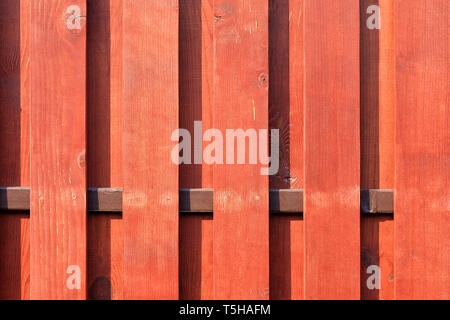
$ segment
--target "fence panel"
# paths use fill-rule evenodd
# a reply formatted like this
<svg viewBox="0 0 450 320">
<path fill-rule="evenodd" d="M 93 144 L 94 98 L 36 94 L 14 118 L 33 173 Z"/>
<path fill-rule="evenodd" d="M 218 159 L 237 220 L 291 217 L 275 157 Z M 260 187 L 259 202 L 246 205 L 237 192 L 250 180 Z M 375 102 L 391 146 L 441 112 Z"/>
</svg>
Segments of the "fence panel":
<svg viewBox="0 0 450 320">
<path fill-rule="evenodd" d="M 359 298 L 363 299 L 448 298 L 449 233 L 448 222 L 448 100 L 448 46 L 445 40 L 449 7 L 445 1 L 367 0 L 356 1 L 252 0 L 243 1 L 207 0 L 92 0 L 58 1 L 0 0 L 0 261 L 0 299 L 58 298 L 81 299 L 166 298 L 177 299 L 249 298 L 260 299 Z M 212 128 L 221 129 L 226 150 L 226 129 L 279 129 L 280 170 L 268 178 L 260 175 L 260 166 L 246 165 L 210 165 L 197 153 L 203 133 Z M 192 140 L 189 149 L 193 164 L 172 165 L 171 154 L 178 141 L 171 141 L 172 131 L 179 127 L 189 130 Z M 76 268 L 67 273 L 68 266 L 80 266 L 80 290 L 65 289 L 76 284 Z M 66 14 L 68 5 L 80 5 L 80 14 Z M 202 141 L 203 153 L 212 141 Z M 87 162 L 84 166 L 82 151 L 86 150 Z"/>
</svg>

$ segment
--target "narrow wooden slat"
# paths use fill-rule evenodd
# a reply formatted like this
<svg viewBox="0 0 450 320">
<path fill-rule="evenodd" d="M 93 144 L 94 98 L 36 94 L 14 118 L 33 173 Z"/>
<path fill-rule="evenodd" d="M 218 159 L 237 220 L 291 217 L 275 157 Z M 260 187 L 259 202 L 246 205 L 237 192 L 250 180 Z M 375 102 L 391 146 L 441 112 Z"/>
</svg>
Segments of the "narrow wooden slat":
<svg viewBox="0 0 450 320">
<path fill-rule="evenodd" d="M 304 300 L 304 221 L 301 215 L 287 214 L 285 215 L 274 215 L 270 216 L 270 300 Z"/>
<path fill-rule="evenodd" d="M 303 101 L 303 0 L 269 0 L 269 51 L 270 73 L 269 104 L 269 123 L 270 129 L 280 129 L 280 168 L 277 174 L 270 177 L 270 189 L 288 188 L 295 189 L 303 188 L 304 157 L 303 120 L 304 116 Z"/>
<path fill-rule="evenodd" d="M 349 0 L 338 1 L 330 0 L 305 1 L 304 17 L 305 51 L 305 211 L 305 299 L 360 299 L 360 252 L 359 175 L 360 171 L 359 118 L 359 5 L 357 1 Z"/>
<path fill-rule="evenodd" d="M 123 6 L 124 49 L 123 53 L 124 77 L 123 81 L 124 89 L 123 97 L 124 105 L 124 197 L 123 202 L 124 258 L 124 299 L 178 299 L 178 166 L 171 161 L 171 151 L 174 145 L 171 139 L 172 133 L 178 126 L 178 0 L 159 0 L 139 1 L 125 0 Z"/>
<path fill-rule="evenodd" d="M 426 1 L 414 0 L 397 0 L 395 9 L 396 19 L 396 69 L 397 91 L 396 127 L 395 230 L 395 294 L 397 299 L 450 299 L 450 294 L 450 150 L 450 146 L 449 69 L 450 56 L 448 34 L 450 19 L 450 3 L 445 0 Z"/>
<path fill-rule="evenodd" d="M 87 256 L 88 272 L 87 279 L 88 299 L 93 300 L 123 300 L 123 222 L 120 215 L 108 213 L 101 213 L 88 216 L 88 252 Z"/>
<path fill-rule="evenodd" d="M 196 133 L 196 138 L 200 140 L 204 132 L 212 127 L 213 105 L 212 101 L 213 95 L 213 25 L 213 0 L 180 0 L 180 20 L 179 51 L 180 61 L 179 72 L 180 122 L 180 128 L 188 129 L 194 140 L 194 121 L 202 121 L 202 132 Z M 192 159 L 190 164 L 180 164 L 180 188 L 212 188 L 212 180 L 213 166 L 203 163 L 202 159 L 194 158 L 196 144 L 192 139 L 191 148 Z M 207 145 L 205 142 L 200 150 L 204 149 Z"/>
<path fill-rule="evenodd" d="M 212 215 L 203 213 L 191 214 L 182 214 L 180 216 L 180 223 L 183 227 L 180 230 L 180 299 L 185 300 L 210 300 L 214 298 L 213 273 L 213 219 Z"/>
<path fill-rule="evenodd" d="M 84 0 L 45 1 L 39 0 L 31 3 L 31 57 L 32 63 L 31 102 L 31 165 L 30 236 L 31 246 L 30 257 L 31 299 L 86 299 L 86 182 L 85 155 L 86 148 L 85 117 L 86 19 L 86 4 Z"/>
<path fill-rule="evenodd" d="M 20 62 L 21 58 L 20 31 L 20 2 L 12 0 L 9 0 L 0 2 L 0 27 L 2 31 L 0 37 L 0 143 L 2 147 L 0 155 L 0 167 L 3 169 L 0 175 L 0 182 L 2 186 L 19 186 L 21 178 L 20 166 L 21 164 L 20 144 L 21 132 L 21 73 Z"/>
<path fill-rule="evenodd" d="M 122 124 L 123 120 L 122 111 L 122 0 L 87 0 L 87 12 L 89 23 L 87 31 L 87 155 L 89 161 L 87 176 L 88 187 L 95 187 L 122 188 Z M 88 189 L 87 197 L 89 210 L 94 209 L 97 213 L 88 217 L 88 299 L 119 299 L 123 297 L 122 265 L 123 249 L 122 221 L 120 214 L 110 212 L 122 211 L 122 189 L 102 189 Z M 98 213 L 105 210 L 109 212 Z"/>
<path fill-rule="evenodd" d="M 122 56 L 122 0 L 87 0 L 89 27 L 87 31 L 87 127 L 88 146 L 87 155 L 89 160 L 88 173 L 88 187 L 123 187 L 122 180 Z"/>
<path fill-rule="evenodd" d="M 394 297 L 394 220 L 392 216 L 386 215 L 379 215 L 375 216 L 363 216 L 361 219 L 361 300 L 392 300 Z"/>
<path fill-rule="evenodd" d="M 361 0 L 360 5 L 360 51 L 361 125 L 361 189 L 394 189 L 394 129 L 395 121 L 394 22 L 394 0 Z M 393 227 L 393 221 L 389 216 L 383 217 L 380 213 L 393 213 L 393 190 L 361 190 L 361 212 L 368 215 L 377 212 L 377 216 L 369 217 L 363 215 L 361 225 L 361 299 L 379 300 L 393 298 L 393 236 L 390 232 Z M 368 280 L 373 281 L 375 266 L 380 268 L 381 288 L 367 285 Z"/>
<path fill-rule="evenodd" d="M 214 260 L 213 264 L 214 276 L 214 299 L 269 299 L 269 252 L 268 177 L 260 174 L 261 165 L 216 164 L 214 168 Z M 268 129 L 268 1 L 252 0 L 245 1 L 235 0 L 217 0 L 215 4 L 215 25 L 214 29 L 215 45 L 214 114 L 214 126 L 225 135 L 227 129 L 256 129 Z M 234 152 L 236 161 L 236 145 L 232 151 L 227 148 L 225 152 Z M 248 156 L 249 147 L 245 151 Z"/>
</svg>

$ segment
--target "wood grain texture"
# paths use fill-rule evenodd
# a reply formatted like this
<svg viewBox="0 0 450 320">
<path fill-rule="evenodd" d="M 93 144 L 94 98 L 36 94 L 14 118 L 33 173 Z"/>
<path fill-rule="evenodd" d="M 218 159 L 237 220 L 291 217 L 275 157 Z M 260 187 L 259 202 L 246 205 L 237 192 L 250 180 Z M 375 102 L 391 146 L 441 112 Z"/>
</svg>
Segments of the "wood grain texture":
<svg viewBox="0 0 450 320">
<path fill-rule="evenodd" d="M 27 300 L 30 296 L 30 244 L 29 231 L 30 223 L 28 212 L 11 212 L 4 214 L 0 214 L 0 251 L 1 255 L 0 264 L 0 300 Z"/>
<path fill-rule="evenodd" d="M 87 129 L 88 187 L 123 187 L 122 172 L 122 128 L 123 124 L 122 103 L 122 0 L 87 0 L 89 26 L 87 32 Z M 117 300 L 123 298 L 123 247 L 122 218 L 120 214 L 103 213 L 88 216 L 88 249 L 87 262 L 88 268 L 87 281 L 88 299 L 95 300 Z M 122 189 L 119 197 L 111 197 L 119 193 L 100 189 L 101 193 L 88 192 L 88 207 L 94 207 L 99 210 L 107 209 L 111 211 L 118 208 L 122 209 Z"/>
<path fill-rule="evenodd" d="M 305 51 L 305 211 L 305 299 L 360 299 L 360 239 L 359 176 L 360 172 L 359 111 L 359 4 L 351 0 L 338 1 L 327 0 L 305 1 L 304 17 Z"/>
<path fill-rule="evenodd" d="M 303 152 L 304 141 L 303 136 L 303 118 L 304 114 L 303 105 L 303 0 L 269 0 L 269 62 L 270 76 L 269 99 L 269 125 L 271 129 L 278 129 L 280 133 L 280 168 L 277 174 L 270 177 L 270 189 L 284 188 L 298 189 L 303 188 L 303 173 L 304 169 Z"/>
<path fill-rule="evenodd" d="M 0 143 L 2 147 L 0 153 L 0 167 L 4 169 L 0 174 L 0 186 L 29 186 L 29 85 L 29 28 L 30 24 L 29 15 L 29 3 L 25 1 L 5 0 L 0 3 L 0 27 L 2 31 L 0 37 Z"/>
<path fill-rule="evenodd" d="M 0 65 L 0 169 L 0 185 L 5 186 L 29 186 L 29 152 L 30 70 L 30 52 L 29 48 L 30 26 L 30 1 L 24 1 L 8 0 L 0 2 Z M 0 212 L 0 280 L 0 299 L 29 299 L 30 290 L 29 231 L 29 221 L 27 212 Z"/>
<path fill-rule="evenodd" d="M 270 300 L 304 300 L 304 224 L 303 217 L 299 215 L 285 215 L 281 216 L 275 215 L 271 215 L 270 220 Z"/>
<path fill-rule="evenodd" d="M 215 164 L 214 172 L 214 299 L 268 299 L 269 277 L 269 250 L 268 177 L 260 174 L 261 165 L 231 165 Z M 235 0 L 217 0 L 215 4 L 215 25 L 214 29 L 215 45 L 214 114 L 214 127 L 225 133 L 227 129 L 268 129 L 268 1 L 252 0 L 241 1 Z M 244 151 L 249 154 L 249 147 Z M 236 156 L 236 144 L 234 150 Z"/>
<path fill-rule="evenodd" d="M 179 87 L 180 109 L 180 128 L 189 130 L 194 140 L 194 121 L 202 121 L 202 132 L 198 134 L 197 138 L 203 137 L 203 133 L 212 127 L 213 115 L 213 79 L 214 75 L 213 42 L 213 25 L 214 21 L 213 8 L 213 0 L 180 0 L 179 53 Z M 192 164 L 180 164 L 180 188 L 212 188 L 213 182 L 213 166 L 203 163 L 194 163 L 194 143 L 191 144 Z M 204 142 L 202 150 L 207 146 Z"/>
<path fill-rule="evenodd" d="M 116 213 L 104 213 L 95 215 L 89 215 L 88 220 L 88 246 L 87 257 L 88 273 L 87 275 L 88 299 L 93 300 L 119 300 L 123 299 L 123 225 L 121 216 Z"/>
<path fill-rule="evenodd" d="M 397 0 L 396 5 L 396 72 L 397 88 L 396 125 L 395 228 L 395 299 L 450 299 L 450 293 L 450 157 L 450 146 L 449 69 L 450 53 L 448 34 L 450 19 L 450 2 L 443 0 L 427 1 L 409 0 L 411 1 Z"/>
<path fill-rule="evenodd" d="M 87 130 L 88 143 L 87 156 L 89 160 L 88 172 L 88 187 L 123 187 L 122 176 L 122 128 L 123 124 L 122 103 L 122 0 L 87 0 L 89 26 L 87 30 Z"/>
<path fill-rule="evenodd" d="M 194 132 L 194 121 L 202 121 L 202 134 L 213 126 L 213 92 L 214 64 L 213 29 L 214 17 L 213 10 L 214 0 L 180 0 L 179 35 L 179 88 L 180 110 L 179 128 L 188 129 L 193 136 Z M 186 300 L 213 299 L 213 275 L 212 271 L 213 247 L 213 223 L 212 216 L 208 214 L 200 214 L 188 215 L 180 214 L 180 255 L 179 259 L 180 287 L 180 299 Z M 213 188 L 213 165 L 203 164 L 181 164 L 179 171 L 179 180 L 180 188 Z M 191 201 L 190 197 L 184 197 L 180 193 L 180 210 L 183 211 L 183 207 L 203 210 L 203 206 L 197 207 Z M 206 203 L 212 208 L 212 193 L 211 200 Z M 194 143 L 191 151 L 194 156 Z M 202 151 L 207 145 L 203 144 Z M 206 204 L 203 200 L 200 204 Z"/>
<path fill-rule="evenodd" d="M 394 133 L 395 123 L 394 30 L 394 0 L 361 0 L 360 5 L 360 76 L 361 106 L 361 189 L 394 189 Z M 393 262 L 393 219 L 388 217 L 378 216 L 374 217 L 363 217 L 361 221 L 361 300 L 381 300 L 392 299 L 394 291 Z M 361 210 L 368 213 L 374 211 L 382 210 L 387 201 L 377 202 L 365 201 L 364 196 L 372 197 L 370 193 L 361 193 Z M 380 284 L 381 288 L 377 289 L 367 285 L 368 278 L 372 282 L 372 273 L 368 273 L 368 268 L 372 266 L 379 266 L 381 275 Z M 374 18 L 379 19 L 379 28 L 369 29 L 368 24 L 373 26 Z M 372 9 L 374 5 L 379 7 L 380 11 L 379 15 Z M 363 206 L 368 203 L 372 206 L 369 209 Z"/>
<path fill-rule="evenodd" d="M 180 299 L 185 300 L 210 300 L 214 298 L 213 273 L 213 219 L 211 214 L 198 213 L 200 214 L 181 214 L 180 219 Z"/>
<path fill-rule="evenodd" d="M 392 189 L 394 185 L 394 156 L 395 90 L 394 65 L 395 61 L 394 52 L 394 0 L 362 0 L 360 4 L 360 63 L 361 119 L 361 189 Z M 374 28 L 373 24 L 377 15 L 373 6 L 378 6 L 381 12 L 377 21 L 380 21 L 379 29 Z M 373 29 L 368 28 L 368 21 Z"/>
<path fill-rule="evenodd" d="M 86 118 L 85 111 L 86 107 L 85 100 L 86 37 L 85 18 L 79 17 L 81 29 L 68 29 L 67 20 L 73 14 L 86 16 L 86 3 L 82 0 L 77 1 L 34 1 L 31 5 L 31 57 L 32 63 L 31 102 L 31 190 L 30 253 L 31 299 L 86 299 L 86 174 L 85 163 L 86 141 L 85 127 Z M 80 270 L 80 289 L 69 289 L 66 283 L 70 274 L 66 274 L 69 266 L 77 266 Z M 80 12 L 66 10 L 72 5 L 79 6 Z"/>
<path fill-rule="evenodd" d="M 172 133 L 178 126 L 178 0 L 164 0 L 138 1 L 125 0 L 123 4 L 124 49 L 123 54 L 124 76 L 123 80 L 124 122 L 124 157 L 123 161 L 124 171 L 123 224 L 124 236 L 124 299 L 178 299 L 178 236 L 179 232 L 178 213 L 178 166 L 171 161 L 171 151 L 175 145 L 171 140 Z"/>
<path fill-rule="evenodd" d="M 361 300 L 392 300 L 394 297 L 394 221 L 391 215 L 381 216 L 364 216 L 361 220 Z M 376 266 L 380 268 L 379 281 L 379 288 L 373 287 L 375 283 L 374 277 L 374 272 L 371 266 Z"/>
</svg>

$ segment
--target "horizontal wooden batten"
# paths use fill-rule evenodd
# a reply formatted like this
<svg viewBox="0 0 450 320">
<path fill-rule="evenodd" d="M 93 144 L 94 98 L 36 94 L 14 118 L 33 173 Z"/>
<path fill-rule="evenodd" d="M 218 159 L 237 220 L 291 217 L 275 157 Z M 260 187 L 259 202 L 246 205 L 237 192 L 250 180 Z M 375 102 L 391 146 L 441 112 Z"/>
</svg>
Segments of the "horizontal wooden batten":
<svg viewBox="0 0 450 320">
<path fill-rule="evenodd" d="M 87 192 L 87 201 L 88 211 L 93 212 L 116 212 L 120 213 L 122 210 L 122 189 L 118 188 L 89 188 Z M 303 190 L 297 189 L 279 189 L 277 190 L 270 190 L 269 197 L 269 205 L 270 213 L 274 214 L 289 213 L 303 213 Z M 213 189 L 180 189 L 179 196 L 179 211 L 185 213 L 195 213 L 206 212 L 212 213 L 213 209 Z M 393 190 L 384 190 L 373 189 L 369 190 L 361 190 L 361 214 L 392 214 L 394 205 L 394 194 Z M 30 208 L 30 188 L 14 187 L 2 187 L 0 190 L 0 211 L 28 211 Z"/>
</svg>

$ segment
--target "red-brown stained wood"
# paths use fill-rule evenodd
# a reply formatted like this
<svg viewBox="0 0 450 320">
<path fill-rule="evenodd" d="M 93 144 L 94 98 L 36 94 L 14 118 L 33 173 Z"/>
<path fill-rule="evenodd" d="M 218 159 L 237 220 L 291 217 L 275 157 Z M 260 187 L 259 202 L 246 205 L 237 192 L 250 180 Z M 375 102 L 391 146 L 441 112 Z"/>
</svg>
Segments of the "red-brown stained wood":
<svg viewBox="0 0 450 320">
<path fill-rule="evenodd" d="M 213 119 L 213 60 L 213 0 L 180 0 L 180 27 L 179 54 L 180 58 L 179 75 L 180 127 L 189 131 L 194 139 L 194 121 L 201 121 L 203 131 L 196 135 L 199 140 L 205 131 L 211 128 Z M 192 140 L 191 148 L 192 164 L 181 164 L 180 169 L 180 188 L 212 188 L 212 182 L 213 166 L 203 163 L 194 163 L 194 140 Z M 206 147 L 207 143 L 203 143 L 202 151 Z"/>
<path fill-rule="evenodd" d="M 395 112 L 394 43 L 394 21 L 393 0 L 365 0 L 360 2 L 360 28 L 361 90 L 361 189 L 392 189 L 394 185 L 394 134 Z M 378 18 L 376 9 L 380 11 Z"/>
<path fill-rule="evenodd" d="M 0 64 L 0 143 L 1 147 L 0 156 L 0 186 L 29 186 L 29 148 L 30 64 L 29 35 L 30 31 L 29 2 L 25 1 L 8 0 L 0 2 Z M 1 213 L 0 214 L 0 286 L 0 299 L 29 299 L 30 288 L 29 265 L 29 221 L 27 212 Z"/>
<path fill-rule="evenodd" d="M 450 56 L 448 36 L 450 9 L 450 3 L 445 0 L 426 1 L 412 0 L 397 0 L 395 9 L 396 19 L 396 70 L 397 92 L 396 119 L 395 234 L 395 299 L 450 299 L 450 184 L 450 149 L 449 66 Z"/>
<path fill-rule="evenodd" d="M 392 300 L 394 297 L 394 221 L 392 216 L 385 216 L 380 215 L 376 216 L 363 216 L 361 219 L 361 300 Z M 379 289 L 376 284 L 374 267 L 379 267 Z"/>
<path fill-rule="evenodd" d="M 116 213 L 89 214 L 88 221 L 88 248 L 87 257 L 88 273 L 87 275 L 88 299 L 95 300 L 119 300 L 123 299 L 123 227 L 121 215 Z"/>
<path fill-rule="evenodd" d="M 93 187 L 123 187 L 122 176 L 122 124 L 123 120 L 122 105 L 122 0 L 87 0 L 89 26 L 87 32 L 87 101 L 88 147 L 87 156 L 89 160 L 88 173 L 88 186 Z M 122 299 L 123 295 L 123 246 L 122 223 L 121 214 L 100 214 L 88 218 L 88 299 Z"/>
<path fill-rule="evenodd" d="M 30 289 L 30 267 L 29 252 L 30 248 L 29 229 L 29 216 L 27 212 L 11 212 L 9 213 L 0 213 L 0 251 L 1 255 L 0 264 L 0 300 L 25 300 L 29 299 Z"/>
<path fill-rule="evenodd" d="M 0 36 L 0 144 L 2 147 L 0 153 L 0 167 L 3 169 L 0 175 L 0 185 L 5 186 L 20 186 L 22 178 L 21 169 L 22 160 L 21 149 L 21 140 L 22 118 L 23 114 L 21 108 L 22 104 L 21 97 L 22 90 L 21 81 L 21 28 L 20 24 L 21 20 L 21 10 L 20 2 L 15 0 L 6 0 L 0 2 L 0 30 L 2 30 Z M 28 110 L 28 105 L 24 104 L 25 110 Z"/>
<path fill-rule="evenodd" d="M 361 126 L 361 189 L 394 189 L 394 135 L 395 113 L 394 42 L 394 0 L 365 0 L 360 2 L 360 32 Z M 361 225 L 361 299 L 392 299 L 393 293 L 393 221 L 388 219 L 380 221 L 379 217 L 363 217 Z M 381 289 L 370 290 L 367 285 L 368 274 L 366 269 L 371 265 L 378 265 L 381 269 Z M 379 17 L 377 11 L 376 5 L 379 9 Z"/>
<path fill-rule="evenodd" d="M 246 164 L 240 165 L 215 164 L 214 172 L 214 299 L 269 299 L 269 250 L 268 177 L 260 174 L 261 165 L 248 165 L 248 155 Z M 226 129 L 268 129 L 268 1 L 252 0 L 243 1 L 233 0 L 217 0 L 215 4 L 215 25 L 214 29 L 215 45 L 214 116 L 214 127 L 220 130 L 225 135 Z M 244 151 L 249 154 L 249 147 Z M 234 149 L 236 158 L 236 145 Z"/>
<path fill-rule="evenodd" d="M 123 119 L 122 110 L 122 0 L 87 0 L 89 26 L 87 32 L 87 101 L 88 147 L 87 156 L 89 160 L 88 173 L 88 187 L 122 187 L 122 123 Z"/>
<path fill-rule="evenodd" d="M 359 117 L 359 4 L 351 0 L 338 1 L 329 0 L 305 1 L 304 17 L 305 51 L 305 203 L 304 209 L 305 239 L 305 299 L 360 299 L 360 206 L 360 193 L 359 176 L 360 172 Z"/>
<path fill-rule="evenodd" d="M 86 145 L 85 122 L 85 102 L 86 30 L 85 26 L 86 4 L 83 0 L 76 1 L 34 1 L 31 5 L 31 74 L 31 171 L 30 272 L 31 299 L 86 299 L 86 178 L 85 159 Z M 66 282 L 71 274 L 77 277 L 76 272 L 79 267 L 80 288 L 71 288 Z M 81 28 L 76 27 L 78 20 Z"/>
<path fill-rule="evenodd" d="M 180 299 L 185 300 L 209 300 L 214 299 L 213 272 L 213 218 L 211 214 L 189 214 L 180 214 Z"/>
<path fill-rule="evenodd" d="M 172 133 L 178 126 L 178 0 L 150 1 L 137 1 L 125 0 L 123 4 L 123 16 L 124 40 L 123 62 L 124 68 L 123 81 L 124 135 L 123 139 L 124 149 L 123 165 L 124 169 L 123 221 L 124 239 L 124 299 L 178 299 L 178 235 L 179 231 L 178 194 L 178 166 L 171 161 L 171 152 L 175 145 L 171 140 Z"/>
<path fill-rule="evenodd" d="M 270 189 L 280 188 L 295 189 L 303 188 L 303 79 L 303 0 L 269 0 L 269 50 L 270 72 L 269 105 L 269 123 L 270 129 L 280 129 L 280 168 L 277 174 L 270 177 Z"/>
<path fill-rule="evenodd" d="M 180 127 L 187 129 L 194 135 L 194 121 L 202 121 L 203 132 L 212 127 L 213 115 L 213 78 L 214 74 L 213 51 L 213 0 L 180 0 L 179 37 L 179 69 Z M 180 299 L 186 300 L 195 299 L 213 299 L 212 250 L 213 223 L 212 216 L 200 214 L 196 215 L 180 215 L 180 255 L 179 259 L 180 285 Z M 213 188 L 213 165 L 203 164 L 180 165 L 179 179 L 180 188 Z M 192 144 L 192 155 L 194 155 L 194 144 Z M 208 144 L 204 143 L 203 149 Z"/>
<path fill-rule="evenodd" d="M 270 300 L 300 300 L 304 299 L 304 222 L 301 215 L 272 215 L 270 218 Z"/>
</svg>

